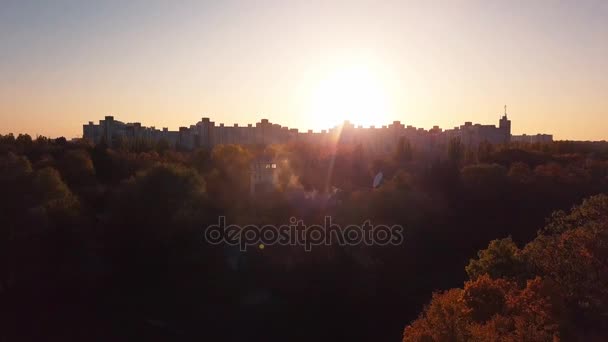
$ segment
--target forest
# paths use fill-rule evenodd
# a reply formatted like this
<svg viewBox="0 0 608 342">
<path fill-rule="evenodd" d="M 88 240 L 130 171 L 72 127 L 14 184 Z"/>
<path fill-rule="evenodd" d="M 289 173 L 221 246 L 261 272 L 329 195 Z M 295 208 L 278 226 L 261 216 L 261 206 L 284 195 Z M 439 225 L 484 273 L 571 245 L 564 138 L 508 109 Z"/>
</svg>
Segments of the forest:
<svg viewBox="0 0 608 342">
<path fill-rule="evenodd" d="M 0 340 L 123 341 L 230 341 L 253 340 L 276 341 L 607 341 L 608 287 L 608 142 L 559 141 L 543 144 L 480 145 L 472 149 L 453 139 L 445 148 L 445 159 L 424 154 L 403 138 L 388 155 L 371 155 L 362 146 L 343 144 L 330 148 L 300 143 L 264 146 L 218 145 L 211 150 L 171 148 L 166 142 L 130 141 L 93 145 L 85 141 L 8 134 L 0 139 Z M 275 246 L 243 252 L 229 246 L 209 245 L 203 241 L 204 228 L 217 222 L 219 215 L 236 224 L 283 224 L 293 217 L 320 224 L 327 215 L 341 225 L 356 224 L 369 220 L 377 224 L 404 226 L 404 243 L 396 246 L 319 246 L 307 252 L 300 246 Z M 271 191 L 250 195 L 250 164 L 262 156 L 277 161 L 276 187 Z M 372 179 L 382 171 L 384 182 L 374 189 Z"/>
</svg>

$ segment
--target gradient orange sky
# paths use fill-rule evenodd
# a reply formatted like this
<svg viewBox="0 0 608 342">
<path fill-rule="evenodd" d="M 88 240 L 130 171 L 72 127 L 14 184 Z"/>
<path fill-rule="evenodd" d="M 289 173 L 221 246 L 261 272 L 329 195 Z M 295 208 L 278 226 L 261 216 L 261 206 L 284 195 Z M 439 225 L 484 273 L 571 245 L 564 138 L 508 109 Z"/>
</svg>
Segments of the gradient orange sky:
<svg viewBox="0 0 608 342">
<path fill-rule="evenodd" d="M 599 140 L 608 139 L 608 1 L 212 1 L 4 1 L 0 6 L 0 131 L 36 135 L 76 137 L 82 135 L 82 124 L 110 114 L 123 121 L 173 129 L 196 123 L 203 115 L 228 125 L 254 123 L 264 118 L 292 128 L 322 130 L 346 118 L 364 125 L 382 125 L 396 120 L 419 127 L 441 126 L 448 129 L 467 121 L 495 125 L 507 103 L 514 134 L 553 133 L 556 139 Z"/>
</svg>

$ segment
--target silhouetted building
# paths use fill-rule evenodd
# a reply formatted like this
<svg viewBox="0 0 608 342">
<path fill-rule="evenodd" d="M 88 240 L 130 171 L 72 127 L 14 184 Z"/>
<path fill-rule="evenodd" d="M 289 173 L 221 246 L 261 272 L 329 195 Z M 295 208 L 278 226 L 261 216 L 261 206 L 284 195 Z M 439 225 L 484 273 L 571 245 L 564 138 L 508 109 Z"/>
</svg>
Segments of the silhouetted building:
<svg viewBox="0 0 608 342">
<path fill-rule="evenodd" d="M 549 143 L 553 141 L 553 136 L 548 134 L 544 134 L 528 135 L 525 134 L 521 135 L 515 135 L 511 136 L 511 141 L 515 142 L 532 143 Z"/>
<path fill-rule="evenodd" d="M 268 119 L 263 119 L 254 125 L 240 126 L 236 123 L 232 126 L 218 125 L 206 117 L 197 123 L 188 127 L 180 127 L 178 131 L 170 131 L 166 128 L 159 130 L 153 127 L 145 127 L 138 123 L 125 123 L 115 120 L 113 116 L 107 116 L 96 125 L 92 122 L 83 125 L 83 137 L 94 143 L 105 142 L 112 145 L 123 139 L 140 139 L 152 142 L 164 140 L 171 146 L 178 146 L 183 149 L 208 148 L 222 144 L 263 145 L 299 141 L 324 145 L 333 144 L 359 144 L 369 152 L 382 154 L 391 152 L 401 138 L 406 138 L 412 147 L 421 152 L 430 153 L 444 150 L 451 139 L 458 138 L 466 147 L 475 147 L 484 141 L 493 144 L 504 144 L 511 141 L 542 142 L 552 142 L 552 135 L 518 136 L 511 136 L 511 122 L 507 117 L 506 109 L 499 121 L 499 125 L 484 125 L 467 122 L 460 126 L 444 130 L 437 126 L 428 130 L 403 125 L 398 120 L 387 126 L 366 128 L 356 127 L 347 121 L 342 125 L 319 132 L 308 131 L 303 132 L 276 124 L 271 123 Z"/>
</svg>

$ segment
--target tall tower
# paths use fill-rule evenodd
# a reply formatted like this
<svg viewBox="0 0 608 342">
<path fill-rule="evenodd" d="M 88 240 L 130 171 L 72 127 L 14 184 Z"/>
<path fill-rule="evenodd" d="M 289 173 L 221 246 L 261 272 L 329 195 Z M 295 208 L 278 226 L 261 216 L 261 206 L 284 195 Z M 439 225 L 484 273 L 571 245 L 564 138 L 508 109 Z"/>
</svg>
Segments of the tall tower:
<svg viewBox="0 0 608 342">
<path fill-rule="evenodd" d="M 502 135 L 503 135 L 504 142 L 507 143 L 510 141 L 511 133 L 511 122 L 507 117 L 507 107 L 505 104 L 504 109 L 504 114 L 500 120 L 499 121 L 499 130 L 500 130 Z"/>
</svg>

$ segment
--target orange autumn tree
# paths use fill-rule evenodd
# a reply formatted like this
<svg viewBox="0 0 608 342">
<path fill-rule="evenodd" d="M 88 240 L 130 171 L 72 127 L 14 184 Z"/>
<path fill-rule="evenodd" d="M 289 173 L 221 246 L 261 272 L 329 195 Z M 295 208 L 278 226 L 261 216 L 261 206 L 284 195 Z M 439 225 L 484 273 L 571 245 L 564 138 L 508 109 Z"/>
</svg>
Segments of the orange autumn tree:
<svg viewBox="0 0 608 342">
<path fill-rule="evenodd" d="M 403 342 L 423 341 L 466 341 L 470 337 L 468 326 L 470 322 L 462 298 L 462 289 L 452 289 L 441 293 L 434 293 L 431 301 L 417 320 L 405 328 Z"/>
<path fill-rule="evenodd" d="M 492 241 L 486 250 L 479 251 L 477 259 L 472 259 L 466 269 L 471 279 L 465 283 L 463 290 L 453 289 L 434 296 L 419 318 L 404 329 L 404 341 L 517 341 L 606 340 L 608 333 L 601 323 L 608 317 L 608 244 L 608 195 L 597 195 L 587 199 L 567 213 L 561 211 L 554 213 L 544 229 L 540 230 L 537 238 L 520 250 L 510 238 Z M 454 314 L 444 314 L 446 308 L 451 308 Z M 458 327 L 450 330 L 445 327 Z"/>
</svg>

